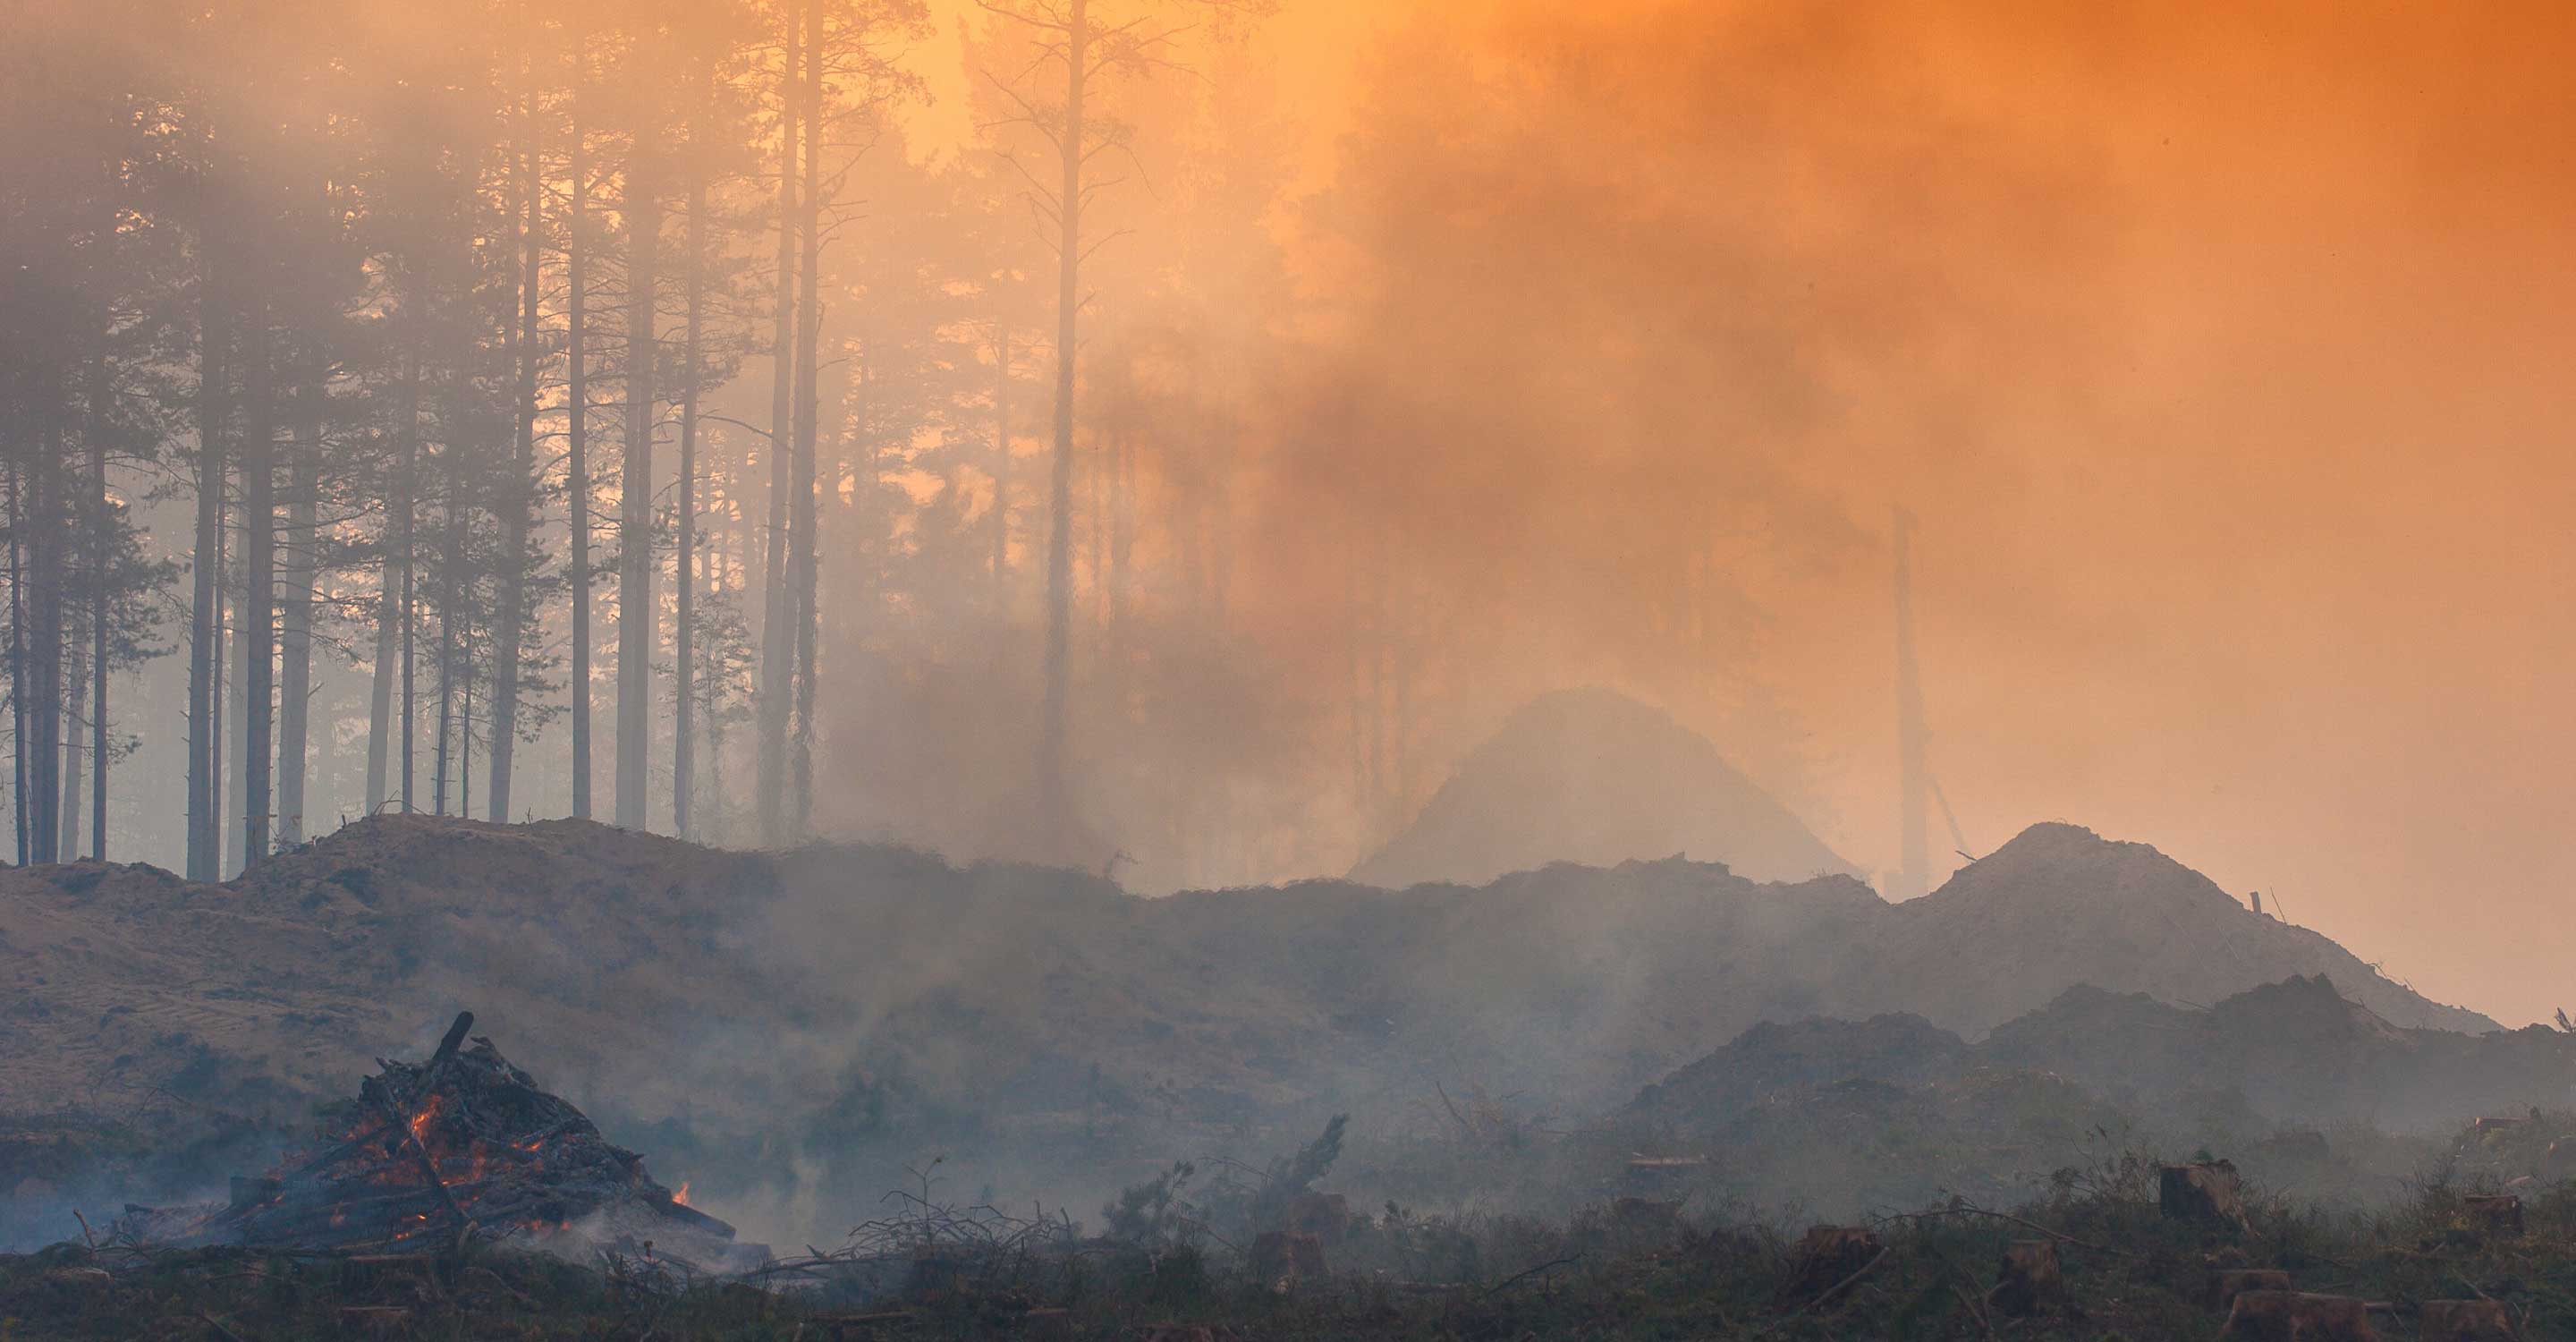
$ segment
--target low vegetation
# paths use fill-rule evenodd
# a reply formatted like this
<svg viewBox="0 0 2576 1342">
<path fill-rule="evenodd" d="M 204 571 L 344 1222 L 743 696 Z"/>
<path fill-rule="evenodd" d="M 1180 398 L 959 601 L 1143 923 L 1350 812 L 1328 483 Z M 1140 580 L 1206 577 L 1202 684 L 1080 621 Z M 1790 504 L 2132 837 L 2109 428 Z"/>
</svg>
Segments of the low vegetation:
<svg viewBox="0 0 2576 1342">
<path fill-rule="evenodd" d="M 1024 1216 L 940 1201 L 933 1171 L 840 1245 L 782 1258 L 750 1277 L 704 1279 L 638 1245 L 576 1263 L 469 1240 L 417 1255 L 270 1253 L 229 1248 L 173 1252 L 86 1238 L 0 1261 L 0 1338 L 197 1338 L 266 1342 L 363 1336 L 520 1339 L 1127 1338 L 1206 1342 L 1227 1338 L 1854 1338 L 2193 1339 L 2222 1335 L 2221 1274 L 2276 1269 L 2296 1290 L 2357 1300 L 2380 1337 L 2412 1338 L 2432 1301 L 2495 1302 L 2523 1338 L 2576 1335 L 2576 1180 L 2531 1176 L 2561 1115 L 2466 1132 L 2391 1202 L 2324 1204 L 2289 1188 L 2247 1187 L 2243 1222 L 2181 1218 L 2158 1202 L 2162 1157 L 2128 1150 L 2057 1171 L 2042 1190 L 2008 1207 L 1957 1198 L 1868 1216 L 1823 1237 L 1797 1222 L 1666 1199 L 1611 1195 L 1560 1219 L 1468 1211 L 1423 1214 L 1391 1203 L 1365 1213 L 1323 1192 L 1342 1138 L 1341 1124 L 1265 1168 L 1177 1166 L 1107 1205 L 1095 1230 L 1058 1211 Z"/>
</svg>

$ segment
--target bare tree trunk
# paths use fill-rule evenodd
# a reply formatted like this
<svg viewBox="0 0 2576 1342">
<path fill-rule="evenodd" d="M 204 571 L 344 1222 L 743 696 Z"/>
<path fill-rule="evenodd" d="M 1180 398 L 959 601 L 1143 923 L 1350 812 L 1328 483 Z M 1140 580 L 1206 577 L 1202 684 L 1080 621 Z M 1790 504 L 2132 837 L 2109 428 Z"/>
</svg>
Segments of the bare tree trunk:
<svg viewBox="0 0 2576 1342">
<path fill-rule="evenodd" d="M 820 402 L 822 140 L 824 83 L 821 4 L 808 3 L 805 12 L 807 63 L 803 200 L 801 204 L 801 274 L 797 349 L 799 366 L 789 544 L 790 598 L 795 625 L 793 726 L 790 755 L 791 834 L 806 838 L 810 819 L 817 610 L 816 492 Z"/>
<path fill-rule="evenodd" d="M 196 404 L 199 451 L 192 581 L 188 724 L 189 743 L 187 877 L 196 881 L 213 881 L 219 876 L 221 827 L 218 817 L 216 786 L 220 597 L 219 578 L 225 468 L 225 439 L 230 413 L 226 354 L 230 337 L 217 250 L 209 241 L 202 246 L 199 304 L 199 381 Z"/>
<path fill-rule="evenodd" d="M 454 738 L 457 722 L 457 693 L 460 680 L 466 679 L 463 663 L 466 621 L 465 536 L 469 506 L 464 498 L 464 471 L 459 456 L 466 449 L 451 429 L 438 457 L 442 473 L 442 542 L 435 596 L 439 617 L 439 640 L 436 653 L 437 718 L 433 749 L 433 813 L 447 816 L 450 784 L 456 779 Z M 460 417 L 449 415 L 451 425 Z"/>
<path fill-rule="evenodd" d="M 1081 186 L 1085 134 L 1084 97 L 1090 45 L 1086 0 L 1070 0 L 1066 38 L 1067 91 L 1060 145 L 1058 321 L 1050 501 L 1051 521 L 1048 561 L 1048 602 L 1037 784 L 1048 841 L 1059 848 L 1071 841 L 1072 823 L 1065 762 L 1070 669 L 1075 381 L 1078 340 Z"/>
<path fill-rule="evenodd" d="M 288 468 L 287 531 L 280 571 L 280 655 L 277 764 L 277 844 L 283 849 L 304 842 L 309 745 L 308 731 L 311 690 L 311 616 L 318 561 L 318 496 L 320 491 L 322 390 L 319 372 L 308 368 L 295 396 L 296 423 L 291 436 L 293 456 Z"/>
<path fill-rule="evenodd" d="M 1011 349 L 1008 322 L 996 319 L 997 376 L 994 399 L 995 417 L 995 453 L 993 471 L 993 514 L 991 520 L 991 572 L 993 609 L 997 619 L 1008 616 L 1009 481 L 1011 464 L 1009 397 L 1011 378 Z"/>
<path fill-rule="evenodd" d="M 240 683 L 244 700 L 243 743 L 239 758 L 243 787 L 242 868 L 256 866 L 270 851 L 274 630 L 275 625 L 274 376 L 269 313 L 264 299 L 254 303 L 246 360 L 247 412 L 242 455 L 244 604 L 239 615 Z"/>
<path fill-rule="evenodd" d="M 786 554 L 797 361 L 794 344 L 797 274 L 797 185 L 799 147 L 801 32 L 798 14 L 791 6 L 784 19 L 785 56 L 779 93 L 782 123 L 779 168 L 777 271 L 772 351 L 773 378 L 769 446 L 771 477 L 762 574 L 764 609 L 758 715 L 758 771 L 756 801 L 764 844 L 775 848 L 786 840 L 784 795 L 787 767 L 787 729 L 793 658 Z"/>
<path fill-rule="evenodd" d="M 571 212 L 567 232 L 568 306 L 568 476 L 572 618 L 571 688 L 572 810 L 574 817 L 588 820 L 592 813 L 590 480 L 587 453 L 586 285 L 588 176 L 589 170 L 577 75 L 571 138 Z M 586 66 L 585 35 L 577 30 L 573 36 L 576 69 Z"/>
<path fill-rule="evenodd" d="M 418 359 L 412 335 L 401 357 L 396 412 L 397 458 L 388 495 L 376 620 L 376 650 L 372 690 L 367 802 L 371 815 L 398 796 L 404 810 L 411 809 L 410 611 L 412 580 L 412 512 L 417 494 L 414 486 L 418 449 Z M 402 774 L 398 789 L 388 784 L 387 767 L 394 754 L 396 679 L 401 681 L 399 758 Z M 403 320 L 417 322 L 416 314 L 406 314 Z"/>
<path fill-rule="evenodd" d="M 21 683 L 29 700 L 29 726 L 34 736 L 27 744 L 33 775 L 29 780 L 32 835 L 30 861 L 41 864 L 61 859 L 61 780 L 64 708 L 63 688 L 65 556 L 63 466 L 65 408 L 61 367 L 53 364 L 42 373 L 36 452 L 29 464 L 31 485 L 28 524 L 29 633 L 26 652 L 28 673 Z"/>
<path fill-rule="evenodd" d="M 538 390 L 540 295 L 542 284 L 542 204 L 535 83 L 531 73 L 523 104 L 519 184 L 524 212 L 520 220 L 519 322 L 513 338 L 516 376 L 516 429 L 512 470 L 498 503 L 501 511 L 501 548 L 496 619 L 487 813 L 492 822 L 509 821 L 524 631 L 527 620 L 526 572 Z"/>
<path fill-rule="evenodd" d="M 417 468 L 418 458 L 416 450 L 407 469 L 413 480 L 406 488 L 407 506 L 401 529 L 404 558 L 400 598 L 400 677 L 398 715 L 399 799 L 405 814 L 416 813 L 416 666 L 418 607 L 416 586 L 417 566 L 416 523 L 409 513 L 419 499 Z"/>
<path fill-rule="evenodd" d="M 91 517 L 91 756 L 92 858 L 103 861 L 106 857 L 108 777 L 110 757 L 108 678 L 111 645 L 109 584 L 116 516 L 109 499 L 107 485 L 108 404 L 111 391 L 103 361 L 94 371 L 88 440 L 89 506 Z"/>
<path fill-rule="evenodd" d="M 641 134 L 629 164 L 625 208 L 629 232 L 627 317 L 626 418 L 619 535 L 617 766 L 616 824 L 638 831 L 648 828 L 651 661 L 657 617 L 653 598 L 652 507 L 653 437 L 656 425 L 655 375 L 659 352 L 657 328 L 660 213 L 657 148 L 647 147 L 648 134 Z"/>
<path fill-rule="evenodd" d="M 61 831 L 58 844 L 59 859 L 67 861 L 78 860 L 84 747 L 81 730 L 87 706 L 89 677 L 84 674 L 86 650 L 75 643 L 67 652 L 69 692 L 63 726 L 63 784 L 59 810 Z"/>
<path fill-rule="evenodd" d="M 692 826 L 695 627 L 694 606 L 697 583 L 696 531 L 697 511 L 697 437 L 700 371 L 702 359 L 706 189 L 701 166 L 693 162 L 687 207 L 686 326 L 683 373 L 677 517 L 675 665 L 675 705 L 673 814 L 676 834 L 685 839 L 695 837 Z"/>
<path fill-rule="evenodd" d="M 26 473 L 15 451 L 7 462 L 11 592 L 11 610 L 9 666 L 13 756 L 13 812 L 17 864 L 27 866 L 31 854 L 33 817 L 28 797 L 30 779 L 29 742 L 27 624 Z"/>
</svg>

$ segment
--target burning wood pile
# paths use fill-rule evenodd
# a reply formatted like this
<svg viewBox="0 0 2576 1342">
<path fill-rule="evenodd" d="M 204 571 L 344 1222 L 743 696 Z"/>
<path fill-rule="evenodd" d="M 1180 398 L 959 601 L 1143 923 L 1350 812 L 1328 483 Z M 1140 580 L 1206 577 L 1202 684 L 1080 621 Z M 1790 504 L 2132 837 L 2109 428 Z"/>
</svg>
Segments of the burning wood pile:
<svg viewBox="0 0 2576 1342">
<path fill-rule="evenodd" d="M 523 1242 L 558 1251 L 607 1251 L 672 1258 L 708 1270 L 756 1265 L 766 1252 L 734 1243 L 733 1227 L 693 1209 L 645 1173 L 641 1155 L 610 1143 L 585 1115 L 503 1058 L 488 1038 L 467 1039 L 474 1018 L 461 1012 L 430 1059 L 421 1065 L 379 1060 L 383 1071 L 362 1081 L 354 1114 L 318 1146 L 262 1178 L 235 1177 L 227 1205 L 134 1212 L 129 1227 L 144 1239 L 189 1244 L 228 1243 L 320 1250 L 403 1252 L 441 1248 L 475 1237 Z"/>
</svg>

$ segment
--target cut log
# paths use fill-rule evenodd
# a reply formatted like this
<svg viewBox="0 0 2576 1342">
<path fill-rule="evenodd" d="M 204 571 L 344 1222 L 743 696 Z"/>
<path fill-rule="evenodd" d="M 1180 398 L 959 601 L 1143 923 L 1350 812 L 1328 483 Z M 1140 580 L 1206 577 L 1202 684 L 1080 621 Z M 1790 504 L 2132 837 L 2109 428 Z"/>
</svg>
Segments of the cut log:
<svg viewBox="0 0 2576 1342">
<path fill-rule="evenodd" d="M 2279 1291 L 2247 1291 L 2237 1295 L 2221 1333 L 2222 1342 L 2377 1342 L 2377 1335 L 2369 1323 L 2367 1304 L 2360 1298 Z"/>
<path fill-rule="evenodd" d="M 2419 1321 L 2419 1342 L 2516 1342 L 2518 1336 L 2511 1314 L 2502 1302 L 2490 1299 L 2438 1300 L 2424 1302 Z"/>
<path fill-rule="evenodd" d="M 2212 1272 L 2208 1301 L 2211 1308 L 2220 1311 L 2229 1309 L 2237 1296 L 2248 1291 L 2291 1292 L 2295 1289 L 2289 1272 L 2276 1269 L 2224 1269 Z"/>
<path fill-rule="evenodd" d="M 475 1021 L 471 1011 L 460 1011 L 422 1071 L 424 1083 L 434 1084 L 437 1074 L 457 1053 L 466 1039 Z"/>
</svg>

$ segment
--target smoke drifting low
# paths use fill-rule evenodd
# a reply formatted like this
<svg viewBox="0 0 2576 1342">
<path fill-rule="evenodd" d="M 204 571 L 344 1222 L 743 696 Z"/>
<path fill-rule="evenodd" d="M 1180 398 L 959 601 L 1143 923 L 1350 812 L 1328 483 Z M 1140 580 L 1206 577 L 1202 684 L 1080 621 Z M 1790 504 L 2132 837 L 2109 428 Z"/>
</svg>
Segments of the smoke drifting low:
<svg viewBox="0 0 2576 1342">
<path fill-rule="evenodd" d="M 1144 510 L 1185 498 L 1238 519 L 1223 615 L 1199 620 L 1179 580 L 1141 587 L 1128 655 L 1169 671 L 1151 698 L 1098 678 L 1085 714 L 1094 826 L 1136 855 L 1135 883 L 1162 886 L 1333 870 L 1401 822 L 1458 754 L 1529 694 L 1572 683 L 1611 683 L 1674 708 L 1868 867 L 1892 862 L 1895 782 L 1884 518 L 1900 502 L 1923 517 L 1918 566 L 1936 770 L 1977 851 L 2037 819 L 2064 816 L 2206 852 L 2224 884 L 2284 889 L 2289 910 L 2374 953 L 2398 949 L 2429 990 L 2527 1020 L 2552 1004 L 2537 978 L 2496 971 L 2428 888 L 2491 891 L 2482 920 L 2530 922 L 2566 860 L 2546 845 L 2552 779 L 2576 725 L 2549 687 L 2576 634 L 2550 595 L 2574 575 L 2551 537 L 2572 481 L 2556 443 L 2573 407 L 2538 355 L 2567 342 L 2571 197 L 2564 69 L 2576 26 L 2545 6 L 2491 7 L 2471 18 L 2284 2 L 2195 15 L 2153 6 L 1611 6 L 1502 5 L 1403 14 L 1291 5 L 1225 71 L 1228 125 L 1287 114 L 1312 140 L 1234 175 L 1285 184 L 1251 246 L 1188 232 L 1189 279 L 1153 286 L 1172 250 L 1112 248 L 1088 380 L 1141 338 L 1136 272 L 1157 329 L 1189 329 L 1224 372 L 1172 380 L 1144 441 Z M 1217 858 L 1179 862 L 1153 837 L 1186 796 L 1231 799 L 1194 825 Z M 1205 198 L 1187 184 L 1115 207 L 1206 226 Z M 1187 542 L 1147 525 L 1133 562 L 1168 574 Z M 1229 474 L 1210 486 L 1208 440 L 1227 442 Z M 1108 761 L 1152 758 L 1116 785 Z"/>
</svg>

